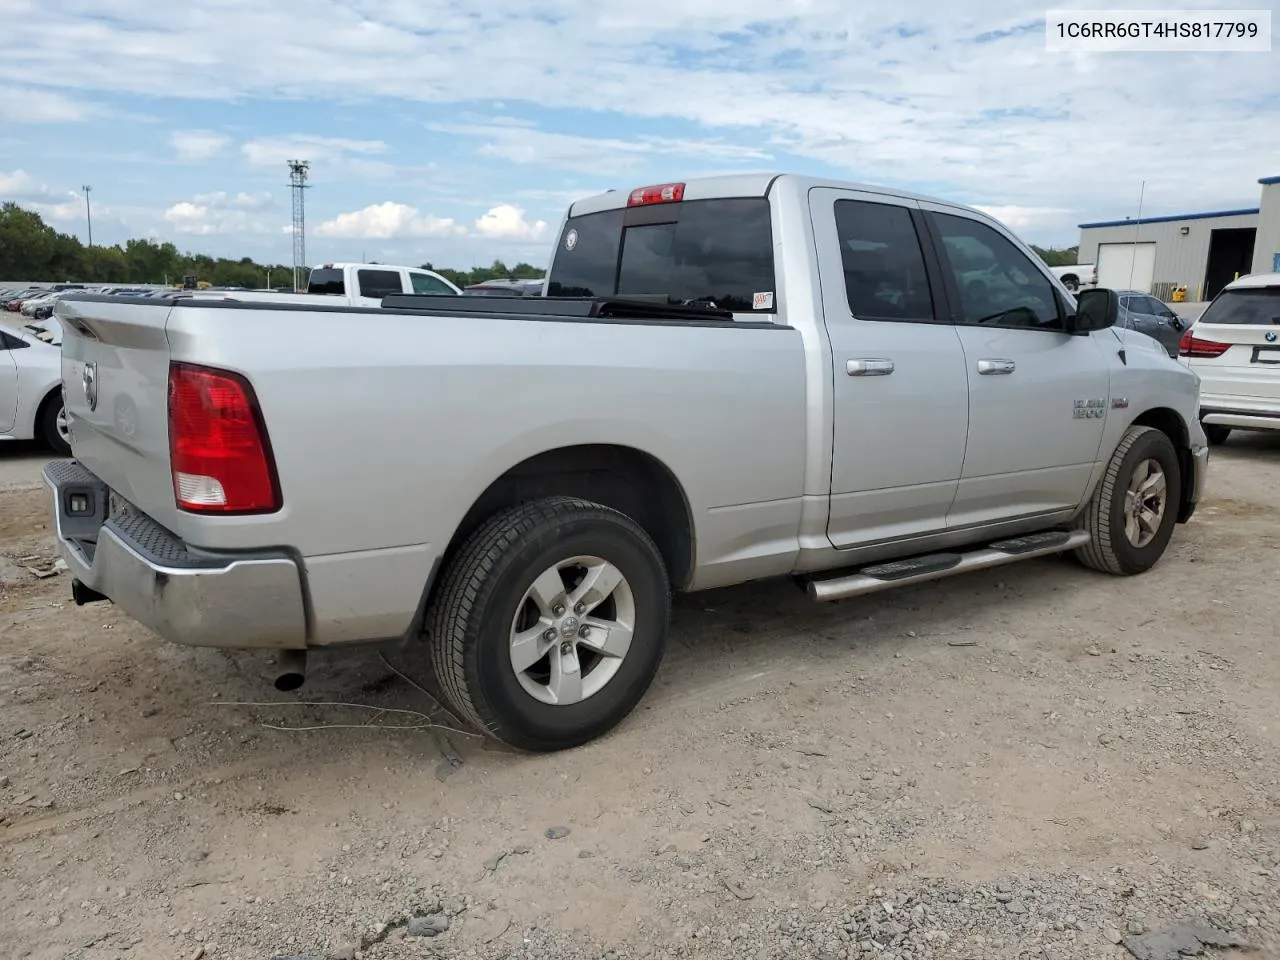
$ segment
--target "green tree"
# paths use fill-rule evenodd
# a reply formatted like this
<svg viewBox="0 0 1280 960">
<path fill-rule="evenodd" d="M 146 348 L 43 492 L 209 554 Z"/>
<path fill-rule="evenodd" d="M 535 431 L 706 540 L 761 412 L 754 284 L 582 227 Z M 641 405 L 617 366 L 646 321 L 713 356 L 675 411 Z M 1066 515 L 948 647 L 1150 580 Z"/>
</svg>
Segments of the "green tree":
<svg viewBox="0 0 1280 960">
<path fill-rule="evenodd" d="M 502 260 L 495 260 L 489 267 L 477 267 L 466 271 L 437 267 L 430 263 L 421 264 L 421 269 L 434 271 L 460 287 L 491 280 L 504 279 L 538 279 L 545 275 L 545 269 L 522 262 L 510 268 Z"/>
<path fill-rule="evenodd" d="M 1062 266 L 1069 266 L 1077 263 L 1078 251 L 1078 245 L 1066 248 L 1042 248 L 1035 245 L 1031 245 L 1033 249 L 1049 267 Z"/>
<path fill-rule="evenodd" d="M 85 246 L 77 237 L 59 232 L 45 223 L 38 214 L 9 201 L 0 205 L 0 279 L 92 283 L 180 284 L 186 275 L 217 286 L 292 288 L 293 267 L 283 264 L 259 264 L 251 258 L 216 258 L 202 253 L 183 253 L 172 243 L 133 238 L 120 245 Z M 461 271 L 424 264 L 423 268 L 437 271 L 459 286 L 496 278 L 535 278 L 543 275 L 543 269 L 521 262 L 510 268 L 500 259 L 488 266 Z"/>
<path fill-rule="evenodd" d="M 55 275 L 53 271 L 59 235 L 44 223 L 40 216 L 11 202 L 0 205 L 0 276 L 31 280 Z"/>
</svg>

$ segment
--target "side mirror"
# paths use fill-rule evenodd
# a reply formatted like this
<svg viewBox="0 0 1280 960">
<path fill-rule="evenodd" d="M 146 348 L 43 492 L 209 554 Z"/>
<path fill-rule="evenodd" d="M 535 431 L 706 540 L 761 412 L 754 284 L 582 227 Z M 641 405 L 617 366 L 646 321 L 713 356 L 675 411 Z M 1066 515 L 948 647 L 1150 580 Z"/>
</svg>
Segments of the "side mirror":
<svg viewBox="0 0 1280 960">
<path fill-rule="evenodd" d="M 1077 307 L 1075 315 L 1070 318 L 1070 330 L 1074 333 L 1084 333 L 1106 329 L 1115 325 L 1119 316 L 1119 295 L 1113 290 L 1105 288 L 1092 288 L 1078 292 L 1076 296 Z"/>
</svg>

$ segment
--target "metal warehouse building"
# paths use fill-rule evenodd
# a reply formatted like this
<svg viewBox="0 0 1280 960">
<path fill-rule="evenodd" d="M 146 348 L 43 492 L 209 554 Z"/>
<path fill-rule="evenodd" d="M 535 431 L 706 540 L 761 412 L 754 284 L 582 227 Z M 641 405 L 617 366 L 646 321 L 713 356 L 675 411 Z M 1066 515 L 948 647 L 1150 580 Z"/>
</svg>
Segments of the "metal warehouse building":
<svg viewBox="0 0 1280 960">
<path fill-rule="evenodd" d="M 1168 301 L 1176 287 L 1185 287 L 1187 301 L 1207 301 L 1236 276 L 1251 273 L 1280 272 L 1280 176 L 1261 178 L 1262 196 L 1257 208 L 1141 218 L 1080 224 L 1079 264 L 1096 264 L 1098 286 L 1120 289 L 1140 289 Z"/>
</svg>

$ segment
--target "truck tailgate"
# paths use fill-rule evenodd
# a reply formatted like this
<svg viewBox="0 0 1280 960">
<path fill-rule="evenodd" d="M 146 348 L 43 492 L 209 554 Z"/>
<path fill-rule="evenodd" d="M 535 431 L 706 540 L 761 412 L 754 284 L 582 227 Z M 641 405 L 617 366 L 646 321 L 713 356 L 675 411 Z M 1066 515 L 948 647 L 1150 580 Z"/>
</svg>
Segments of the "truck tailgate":
<svg viewBox="0 0 1280 960">
<path fill-rule="evenodd" d="M 60 301 L 56 312 L 63 325 L 62 368 L 65 405 L 71 429 L 73 456 L 108 485 L 112 491 L 171 529 L 176 512 L 169 461 L 167 411 L 169 355 L 166 324 L 172 305 L 168 300 L 121 299 L 80 295 Z"/>
</svg>

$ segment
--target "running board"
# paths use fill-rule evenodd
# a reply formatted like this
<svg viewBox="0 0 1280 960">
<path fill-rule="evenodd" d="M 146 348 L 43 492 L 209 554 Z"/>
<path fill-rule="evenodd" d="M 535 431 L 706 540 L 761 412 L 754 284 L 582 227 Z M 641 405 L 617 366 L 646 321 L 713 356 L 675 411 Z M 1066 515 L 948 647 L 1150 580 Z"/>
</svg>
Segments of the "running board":
<svg viewBox="0 0 1280 960">
<path fill-rule="evenodd" d="M 868 566 L 851 575 L 822 580 L 810 580 L 807 585 L 808 596 L 817 601 L 834 601 L 942 578 L 975 570 L 991 568 L 1023 560 L 1050 555 L 1081 547 L 1089 542 L 1091 536 L 1085 530 L 1049 531 L 994 542 L 984 548 L 962 553 L 936 553 Z"/>
</svg>

